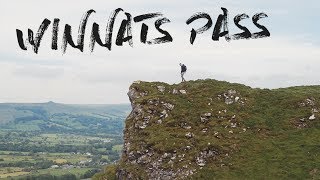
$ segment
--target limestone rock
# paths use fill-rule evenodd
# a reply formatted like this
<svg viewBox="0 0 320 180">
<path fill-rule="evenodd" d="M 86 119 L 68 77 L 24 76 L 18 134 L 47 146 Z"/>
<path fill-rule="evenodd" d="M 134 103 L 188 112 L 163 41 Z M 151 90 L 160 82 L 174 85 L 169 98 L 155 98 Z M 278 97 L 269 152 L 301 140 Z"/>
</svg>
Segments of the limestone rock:
<svg viewBox="0 0 320 180">
<path fill-rule="evenodd" d="M 174 109 L 174 105 L 173 105 L 169 103 L 166 103 L 162 105 L 164 106 L 164 107 L 171 111 L 172 110 Z"/>
<path fill-rule="evenodd" d="M 162 92 L 162 94 L 165 90 L 165 87 L 163 86 L 157 86 L 158 91 Z"/>
<path fill-rule="evenodd" d="M 238 103 L 242 105 L 244 105 L 245 104 L 246 98 L 242 98 L 240 97 L 238 92 L 236 90 L 230 89 L 231 90 L 226 90 L 228 91 L 222 94 L 218 95 L 218 99 L 220 100 L 224 100 L 225 103 L 229 105 L 234 103 Z"/>
<path fill-rule="evenodd" d="M 309 119 L 310 120 L 315 120 L 316 118 L 314 114 L 310 116 Z"/>
<path fill-rule="evenodd" d="M 161 113 L 160 118 L 167 118 L 168 116 L 168 114 L 166 110 L 163 110 Z"/>
<path fill-rule="evenodd" d="M 187 91 L 185 90 L 180 90 L 178 91 L 182 94 L 187 94 Z"/>
<path fill-rule="evenodd" d="M 173 90 L 172 94 L 178 94 L 178 90 L 174 89 Z"/>
<path fill-rule="evenodd" d="M 213 115 L 210 113 L 205 113 L 204 116 L 209 118 L 210 117 Z"/>
<path fill-rule="evenodd" d="M 200 116 L 200 120 L 202 123 L 206 123 L 210 120 L 206 117 Z"/>
<path fill-rule="evenodd" d="M 130 100 L 130 101 L 134 101 L 136 99 L 140 98 L 139 94 L 136 90 L 135 88 L 131 88 L 127 94 Z"/>
<path fill-rule="evenodd" d="M 185 137 L 190 138 L 194 137 L 194 134 L 190 132 L 189 132 L 185 134 Z"/>
</svg>

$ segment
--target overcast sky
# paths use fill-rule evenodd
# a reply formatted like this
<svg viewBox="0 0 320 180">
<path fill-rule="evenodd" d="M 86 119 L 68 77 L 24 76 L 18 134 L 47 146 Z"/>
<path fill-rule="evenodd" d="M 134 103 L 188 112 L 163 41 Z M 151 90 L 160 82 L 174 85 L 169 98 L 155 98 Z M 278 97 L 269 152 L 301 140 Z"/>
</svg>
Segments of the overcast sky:
<svg viewBox="0 0 320 180">
<path fill-rule="evenodd" d="M 209 0 L 180 1 L 164 0 L 153 1 L 149 0 L 88 0 L 84 1 L 62 0 L 49 1 L 39 0 L 3 0 L 0 7 L 1 13 L 0 20 L 1 24 L 0 35 L 0 102 L 40 102 L 53 101 L 63 103 L 99 104 L 122 103 L 130 103 L 126 94 L 131 83 L 136 80 L 151 81 L 161 81 L 171 83 L 180 83 L 179 62 L 186 64 L 189 68 L 185 79 L 192 80 L 210 78 L 241 83 L 254 87 L 273 88 L 302 85 L 319 85 L 320 73 L 320 35 L 319 14 L 320 2 L 316 0 L 290 0 L 272 1 L 258 0 L 254 1 L 244 0 L 221 0 L 217 1 Z M 89 50 L 89 39 L 93 22 L 97 22 L 104 29 L 110 14 L 115 9 L 120 7 L 134 16 L 146 13 L 157 12 L 163 13 L 172 22 L 161 26 L 173 36 L 173 43 L 154 45 L 144 45 L 139 42 L 141 23 L 133 24 L 133 48 L 125 44 L 122 48 L 113 44 L 112 52 L 97 45 L 93 54 Z M 232 21 L 235 15 L 245 13 L 251 17 L 240 22 L 254 32 L 260 31 L 252 23 L 251 18 L 255 13 L 265 12 L 269 17 L 259 21 L 269 29 L 272 37 L 256 40 L 243 40 L 227 42 L 222 38 L 218 43 L 211 40 L 213 28 L 198 36 L 193 46 L 189 42 L 191 28 L 200 28 L 206 21 L 200 21 L 187 26 L 185 21 L 196 12 L 205 12 L 210 14 L 215 24 L 217 16 L 221 13 L 221 7 L 228 8 L 230 15 L 230 34 L 239 33 Z M 45 34 L 41 43 L 38 54 L 34 54 L 31 50 L 23 51 L 18 46 L 15 29 L 21 29 L 26 37 L 28 27 L 36 31 L 44 18 L 52 19 L 61 18 L 58 43 L 59 51 L 51 50 L 51 25 Z M 97 12 L 90 16 L 86 30 L 84 53 L 68 46 L 66 54 L 62 55 L 61 51 L 63 28 L 66 23 L 70 24 L 74 31 L 73 36 L 75 40 L 81 16 L 89 9 L 93 9 Z M 155 19 L 146 21 L 150 29 L 149 39 L 161 36 L 155 29 L 153 25 Z M 114 34 L 118 31 L 119 25 L 123 17 L 122 13 L 116 22 Z"/>
</svg>

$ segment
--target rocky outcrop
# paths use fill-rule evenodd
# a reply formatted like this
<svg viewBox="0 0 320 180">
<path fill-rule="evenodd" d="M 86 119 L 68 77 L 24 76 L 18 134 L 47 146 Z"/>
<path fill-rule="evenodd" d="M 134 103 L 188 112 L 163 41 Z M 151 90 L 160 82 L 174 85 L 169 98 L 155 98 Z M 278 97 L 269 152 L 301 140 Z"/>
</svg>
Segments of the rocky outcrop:
<svg viewBox="0 0 320 180">
<path fill-rule="evenodd" d="M 308 98 L 303 94 L 295 99 L 288 99 L 269 90 L 252 89 L 246 86 L 219 82 L 212 80 L 199 81 L 182 83 L 177 85 L 170 85 L 163 83 L 151 83 L 138 81 L 132 84 L 129 90 L 128 95 L 133 109 L 126 120 L 126 126 L 124 132 L 124 146 L 121 160 L 117 166 L 116 179 L 185 179 L 201 173 L 203 169 L 216 171 L 228 169 L 233 169 L 233 163 L 242 162 L 243 155 L 237 156 L 238 152 L 249 152 L 248 147 L 257 145 L 248 143 L 247 138 L 256 138 L 264 141 L 269 138 L 274 138 L 272 134 L 278 134 L 272 129 L 278 121 L 267 121 L 271 118 L 284 120 L 279 125 L 293 131 L 298 129 L 311 127 L 313 122 L 317 122 L 319 115 L 319 109 L 317 105 L 317 97 Z M 300 110 L 305 112 L 302 117 Z"/>
<path fill-rule="evenodd" d="M 134 83 L 130 88 L 128 94 L 132 106 L 132 110 L 126 121 L 126 128 L 124 132 L 124 147 L 120 166 L 117 172 L 117 179 L 134 179 L 138 178 L 157 179 L 183 179 L 197 172 L 197 170 L 205 167 L 208 162 L 212 162 L 218 159 L 224 152 L 213 144 L 207 143 L 205 147 L 197 147 L 196 139 L 207 135 L 209 130 L 216 135 L 212 137 L 220 138 L 223 137 L 222 132 L 220 137 L 218 136 L 219 132 L 211 131 L 209 123 L 215 119 L 223 119 L 230 122 L 227 128 L 236 128 L 236 122 L 235 117 L 228 117 L 227 110 L 223 110 L 215 112 L 209 112 L 201 113 L 200 117 L 200 121 L 195 120 L 193 121 L 183 120 L 184 115 L 178 117 L 174 114 L 180 112 L 181 108 L 175 112 L 176 106 L 180 106 L 184 104 L 180 102 L 176 102 L 170 96 L 174 98 L 181 98 L 189 103 L 194 100 L 188 98 L 188 90 L 185 88 L 170 87 L 169 85 L 148 83 L 138 81 Z M 163 129 L 156 129 L 158 135 L 167 131 L 172 134 L 172 139 L 173 145 L 178 147 L 174 148 L 165 143 L 167 147 L 160 148 L 152 141 L 148 141 L 149 138 L 154 138 L 149 129 L 153 129 L 154 126 L 158 126 Z M 228 105 L 235 103 L 243 106 L 245 99 L 240 98 L 240 94 L 234 90 L 227 90 L 227 92 L 209 99 L 211 103 L 216 99 L 220 100 Z M 201 128 L 195 127 L 199 123 L 209 124 L 207 128 Z M 184 141 L 178 145 L 174 145 L 180 141 Z M 180 130 L 183 136 L 178 135 Z M 170 121 L 173 125 L 167 125 Z M 166 137 L 163 141 L 169 141 Z M 138 169 L 138 171 L 132 171 L 132 169 Z M 169 131 L 174 128 L 173 132 Z M 207 106 L 211 106 L 210 102 Z"/>
</svg>

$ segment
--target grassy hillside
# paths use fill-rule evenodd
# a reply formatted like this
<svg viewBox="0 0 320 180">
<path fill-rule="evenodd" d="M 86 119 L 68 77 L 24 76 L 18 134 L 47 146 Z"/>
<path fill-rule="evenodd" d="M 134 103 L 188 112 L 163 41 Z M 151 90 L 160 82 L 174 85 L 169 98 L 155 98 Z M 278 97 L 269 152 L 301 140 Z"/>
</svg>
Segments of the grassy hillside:
<svg viewBox="0 0 320 180">
<path fill-rule="evenodd" d="M 124 151 L 118 165 L 106 167 L 105 173 L 97 174 L 94 178 L 101 179 L 108 177 L 108 179 L 128 177 L 147 179 L 159 178 L 224 179 L 320 179 L 320 116 L 319 112 L 320 92 L 320 86 L 311 86 L 295 87 L 271 90 L 267 89 L 255 89 L 239 84 L 234 84 L 213 80 L 198 80 L 173 85 L 157 82 L 139 82 L 132 84 L 128 94 L 132 102 L 134 109 L 127 118 L 124 139 Z"/>
<path fill-rule="evenodd" d="M 128 105 L 68 105 L 49 102 L 48 103 L 28 104 L 22 104 L 6 103 L 0 104 L 0 130 L 34 131 L 57 132 L 69 131 L 67 132 L 78 131 L 86 132 L 95 131 L 108 131 L 112 134 L 115 133 L 122 134 L 123 120 L 131 107 Z"/>
</svg>

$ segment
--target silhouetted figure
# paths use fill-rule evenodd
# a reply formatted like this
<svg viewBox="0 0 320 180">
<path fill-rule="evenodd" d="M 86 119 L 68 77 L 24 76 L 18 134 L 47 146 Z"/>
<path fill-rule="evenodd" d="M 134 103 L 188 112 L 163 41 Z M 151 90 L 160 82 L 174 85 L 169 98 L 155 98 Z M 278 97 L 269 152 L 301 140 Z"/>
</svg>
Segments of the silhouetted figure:
<svg viewBox="0 0 320 180">
<path fill-rule="evenodd" d="M 181 63 L 179 64 L 181 68 L 181 74 L 182 82 L 185 82 L 186 80 L 185 81 L 184 76 L 185 72 L 186 74 L 187 68 L 184 64 Z"/>
</svg>

